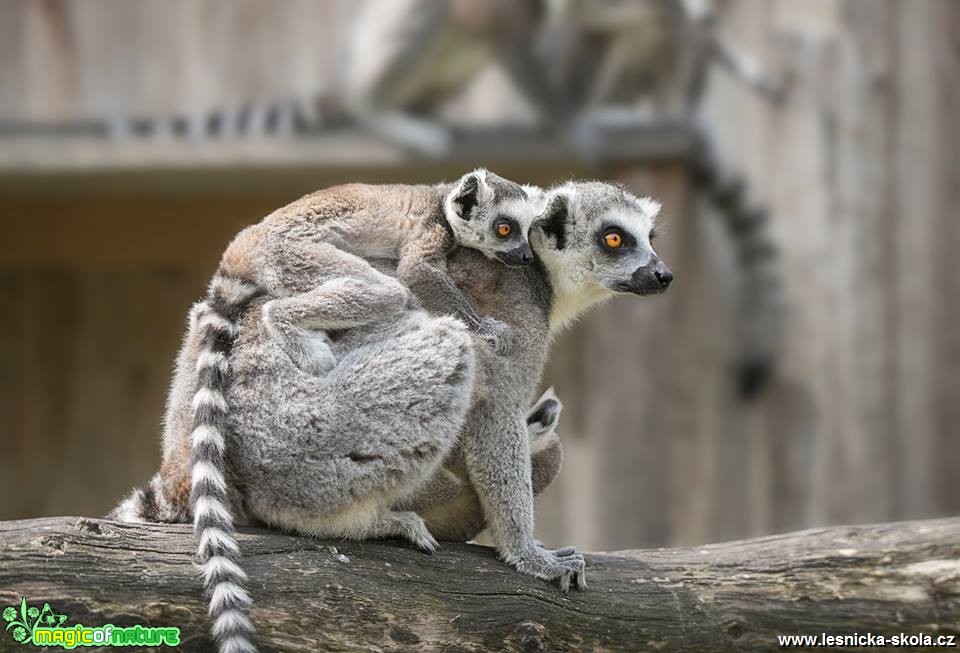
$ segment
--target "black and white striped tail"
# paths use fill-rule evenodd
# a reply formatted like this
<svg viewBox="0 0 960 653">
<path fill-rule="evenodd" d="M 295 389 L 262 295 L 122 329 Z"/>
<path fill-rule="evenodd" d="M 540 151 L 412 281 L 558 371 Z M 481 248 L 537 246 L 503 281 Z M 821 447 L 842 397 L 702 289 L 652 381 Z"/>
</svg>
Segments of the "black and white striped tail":
<svg viewBox="0 0 960 653">
<path fill-rule="evenodd" d="M 254 628 L 247 614 L 252 601 L 245 588 L 246 576 L 240 566 L 240 554 L 228 501 L 224 469 L 227 416 L 226 388 L 229 356 L 238 327 L 237 321 L 244 306 L 256 293 L 256 287 L 246 283 L 218 275 L 212 281 L 206 304 L 201 306 L 198 321 L 201 341 L 197 361 L 197 388 L 193 401 L 194 414 L 191 457 L 192 487 L 190 500 L 205 591 L 208 597 L 212 633 L 220 653 L 248 653 L 257 651 L 252 642 Z"/>
</svg>

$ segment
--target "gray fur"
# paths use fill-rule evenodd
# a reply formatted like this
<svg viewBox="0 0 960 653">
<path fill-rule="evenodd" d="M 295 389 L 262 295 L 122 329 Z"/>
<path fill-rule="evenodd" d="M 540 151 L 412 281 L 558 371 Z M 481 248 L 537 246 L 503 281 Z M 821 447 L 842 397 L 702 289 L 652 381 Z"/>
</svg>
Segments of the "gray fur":
<svg viewBox="0 0 960 653">
<path fill-rule="evenodd" d="M 229 465 L 240 489 L 239 501 L 248 519 L 310 535 L 353 538 L 403 536 L 429 551 L 436 546 L 419 517 L 391 510 L 397 499 L 412 493 L 434 473 L 454 444 L 458 428 L 469 405 L 474 375 L 473 345 L 461 322 L 445 317 L 433 318 L 418 310 L 351 330 L 331 344 L 339 364 L 327 374 L 318 376 L 295 367 L 257 316 L 265 305 L 257 302 L 245 317 L 232 357 L 235 380 L 228 394 L 233 441 L 228 448 Z"/>
</svg>

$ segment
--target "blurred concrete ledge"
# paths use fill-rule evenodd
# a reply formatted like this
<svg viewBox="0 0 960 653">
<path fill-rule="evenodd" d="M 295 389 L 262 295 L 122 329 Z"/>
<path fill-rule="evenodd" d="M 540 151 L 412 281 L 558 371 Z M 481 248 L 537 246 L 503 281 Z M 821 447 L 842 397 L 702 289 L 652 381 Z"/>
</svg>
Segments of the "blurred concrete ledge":
<svg viewBox="0 0 960 653">
<path fill-rule="evenodd" d="M 544 178 L 574 176 L 609 165 L 646 164 L 687 159 L 693 151 L 696 140 L 693 130 L 681 121 L 666 121 L 598 131 L 589 155 L 562 139 L 533 128 L 457 131 L 450 153 L 435 157 L 413 153 L 357 129 L 340 129 L 297 138 L 276 138 L 192 141 L 182 138 L 159 140 L 132 138 L 117 140 L 81 134 L 51 135 L 8 135 L 0 138 L 0 192 L 34 193 L 48 189 L 52 179 L 57 181 L 57 192 L 168 190 L 184 192 L 218 189 L 218 180 L 235 179 L 236 175 L 253 174 L 265 182 L 286 180 L 299 187 L 296 177 L 321 174 L 346 179 L 371 178 L 382 182 L 402 179 L 438 180 L 444 171 L 484 165 L 504 174 L 536 167 Z"/>
</svg>

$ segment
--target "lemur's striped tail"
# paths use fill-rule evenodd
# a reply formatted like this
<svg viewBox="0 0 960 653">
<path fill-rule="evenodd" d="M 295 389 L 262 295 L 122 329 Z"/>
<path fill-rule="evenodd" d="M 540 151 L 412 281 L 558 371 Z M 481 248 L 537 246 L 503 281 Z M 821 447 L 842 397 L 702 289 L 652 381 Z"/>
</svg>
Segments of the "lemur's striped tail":
<svg viewBox="0 0 960 653">
<path fill-rule="evenodd" d="M 185 506 L 169 501 L 164 490 L 164 480 L 159 473 L 154 475 L 148 483 L 135 489 L 122 500 L 106 517 L 110 519 L 127 522 L 183 522 L 189 519 Z"/>
<path fill-rule="evenodd" d="M 251 284 L 217 274 L 211 283 L 207 299 L 198 316 L 200 343 L 196 366 L 197 386 L 192 405 L 194 410 L 191 463 L 192 475 L 191 505 L 205 592 L 208 597 L 212 633 L 220 653 L 248 653 L 257 651 L 251 640 L 255 629 L 247 615 L 252 600 L 245 588 L 246 576 L 240 566 L 240 553 L 235 536 L 233 517 L 230 511 L 224 469 L 227 416 L 226 390 L 229 354 L 238 330 L 238 320 L 243 309 L 259 290 Z"/>
</svg>

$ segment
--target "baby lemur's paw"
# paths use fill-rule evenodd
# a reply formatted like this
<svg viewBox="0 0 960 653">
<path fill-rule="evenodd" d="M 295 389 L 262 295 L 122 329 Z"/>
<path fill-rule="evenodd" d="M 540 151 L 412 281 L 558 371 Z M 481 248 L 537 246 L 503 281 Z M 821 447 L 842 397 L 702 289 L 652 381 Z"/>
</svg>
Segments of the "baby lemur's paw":
<svg viewBox="0 0 960 653">
<path fill-rule="evenodd" d="M 513 566 L 520 572 L 536 577 L 549 582 L 558 581 L 560 587 L 564 594 L 568 591 L 572 580 L 578 589 L 582 590 L 587 588 L 585 576 L 585 560 L 582 554 L 577 553 L 575 548 L 570 546 L 552 550 L 537 545 L 532 541 L 520 555 L 515 557 L 512 561 Z"/>
<path fill-rule="evenodd" d="M 336 366 L 337 361 L 325 333 L 313 332 L 305 338 L 304 349 L 305 355 L 301 357 L 300 365 L 303 370 L 309 374 L 320 376 L 327 374 Z"/>
<path fill-rule="evenodd" d="M 272 300 L 263 305 L 262 318 L 267 329 L 275 341 L 297 367 L 307 374 L 319 376 L 325 375 L 338 364 L 331 346 L 332 342 L 325 331 L 305 329 L 285 323 L 278 324 L 275 315 L 278 300 Z"/>
<path fill-rule="evenodd" d="M 491 346 L 497 355 L 505 355 L 511 352 L 513 341 L 513 329 L 506 324 L 489 316 L 483 316 L 477 328 L 477 334 Z"/>
</svg>

